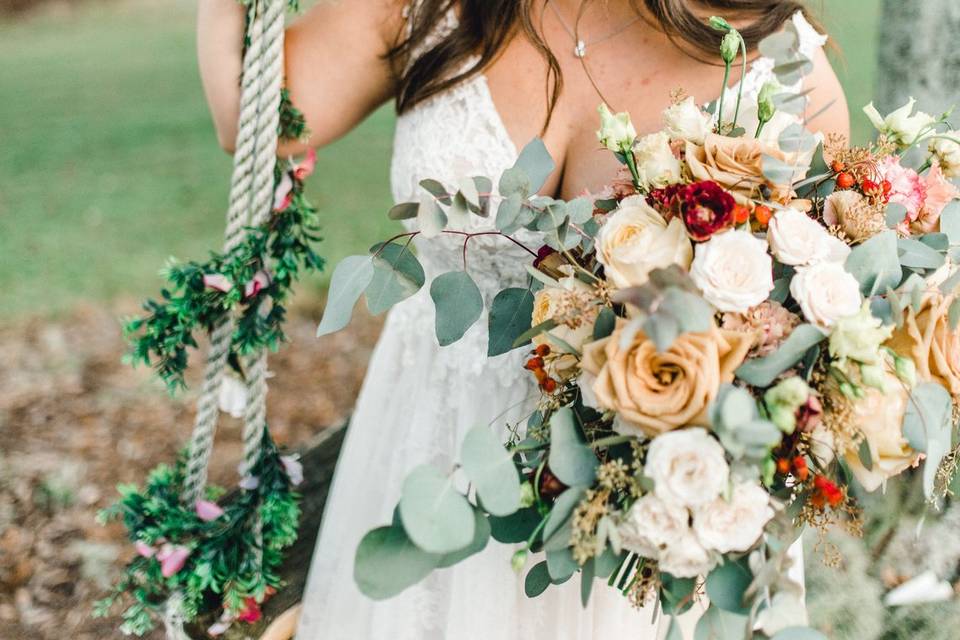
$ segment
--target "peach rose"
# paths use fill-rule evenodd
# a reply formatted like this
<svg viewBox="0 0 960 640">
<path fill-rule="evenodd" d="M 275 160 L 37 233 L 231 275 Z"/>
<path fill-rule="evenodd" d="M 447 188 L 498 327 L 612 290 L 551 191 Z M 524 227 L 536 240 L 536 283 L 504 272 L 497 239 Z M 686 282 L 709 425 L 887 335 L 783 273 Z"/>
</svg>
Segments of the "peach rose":
<svg viewBox="0 0 960 640">
<path fill-rule="evenodd" d="M 960 332 L 951 329 L 948 317 L 948 310 L 956 296 L 945 296 L 939 293 L 933 293 L 924 297 L 919 309 L 915 311 L 911 305 L 905 312 L 903 325 L 896 330 L 886 344 L 901 356 L 910 357 L 915 361 L 918 379 L 939 382 L 954 396 L 960 395 Z"/>
<path fill-rule="evenodd" d="M 866 397 L 853 402 L 851 414 L 853 425 L 861 432 L 870 451 L 872 468 L 868 470 L 861 461 L 857 448 L 850 448 L 843 453 L 843 457 L 854 475 L 868 492 L 876 490 L 888 479 L 901 473 L 919 462 L 921 454 L 911 448 L 903 434 L 903 421 L 909 398 L 909 390 L 892 374 L 886 373 L 888 381 L 886 393 L 874 388 L 864 388 Z"/>
<path fill-rule="evenodd" d="M 791 200 L 793 194 L 792 185 L 773 185 L 763 175 L 763 156 L 768 155 L 785 162 L 791 162 L 796 160 L 776 147 L 761 140 L 745 137 L 737 138 L 726 137 L 711 133 L 706 136 L 703 145 L 698 145 L 688 141 L 686 147 L 685 160 L 693 177 L 698 180 L 712 180 L 731 192 L 740 204 L 749 205 L 751 198 L 760 197 L 760 186 L 767 185 L 771 190 L 772 200 L 785 204 Z M 798 169 L 798 179 L 805 166 L 801 163 Z"/>
<path fill-rule="evenodd" d="M 650 437 L 681 427 L 696 424 L 707 425 L 707 408 L 716 397 L 721 383 L 732 382 L 735 370 L 744 360 L 754 340 L 753 334 L 714 328 L 705 333 L 690 333 L 679 336 L 667 350 L 660 352 L 642 330 L 636 332 L 626 348 L 621 348 L 622 336 L 627 321 L 619 320 L 615 331 L 608 337 L 585 345 L 581 365 L 590 383 L 587 395 L 598 408 L 615 411 L 618 415 L 619 430 L 631 433 L 639 432 Z"/>
</svg>

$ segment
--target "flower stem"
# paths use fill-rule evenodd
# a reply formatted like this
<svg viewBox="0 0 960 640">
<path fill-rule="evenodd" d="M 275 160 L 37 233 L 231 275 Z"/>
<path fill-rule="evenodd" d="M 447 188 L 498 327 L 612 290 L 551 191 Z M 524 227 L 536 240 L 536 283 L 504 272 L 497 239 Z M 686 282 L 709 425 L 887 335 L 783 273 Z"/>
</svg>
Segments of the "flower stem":
<svg viewBox="0 0 960 640">
<path fill-rule="evenodd" d="M 636 163 L 636 159 L 633 153 L 632 149 L 624 151 L 624 157 L 631 174 L 634 187 L 637 191 L 643 191 L 638 170 Z"/>
<path fill-rule="evenodd" d="M 723 133 L 723 113 L 724 101 L 731 70 L 731 62 L 725 62 L 725 68 L 721 92 L 719 100 L 717 115 L 717 131 L 721 136 Z"/>
<path fill-rule="evenodd" d="M 744 39 L 740 36 L 740 46 L 742 62 L 741 76 L 738 85 L 738 91 L 734 117 L 732 125 L 732 129 L 736 129 L 738 120 L 742 97 L 744 79 L 746 75 L 747 65 L 747 53 Z M 726 80 L 724 89 L 726 89 Z"/>
</svg>

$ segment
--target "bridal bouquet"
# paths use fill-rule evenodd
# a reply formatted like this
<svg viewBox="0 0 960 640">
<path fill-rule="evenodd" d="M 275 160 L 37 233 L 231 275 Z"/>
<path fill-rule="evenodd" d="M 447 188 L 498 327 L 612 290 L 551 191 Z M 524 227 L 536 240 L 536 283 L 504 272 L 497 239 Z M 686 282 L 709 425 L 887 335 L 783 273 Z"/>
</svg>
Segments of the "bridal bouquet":
<svg viewBox="0 0 960 640">
<path fill-rule="evenodd" d="M 529 286 L 499 291 L 488 310 L 490 355 L 519 347 L 527 352 L 525 366 L 541 391 L 537 410 L 502 443 L 487 426 L 469 432 L 454 470 L 417 467 L 407 478 L 393 523 L 367 533 L 357 550 L 355 575 L 360 589 L 373 598 L 389 598 L 428 574 L 482 550 L 490 539 L 518 546 L 512 560 L 531 598 L 579 574 L 584 605 L 598 579 L 640 606 L 658 601 L 665 615 L 678 616 L 705 595 L 710 604 L 698 623 L 697 638 L 815 639 L 824 637 L 806 626 L 802 585 L 791 578 L 788 549 L 806 525 L 859 527 L 856 493 L 876 491 L 892 478 L 918 466 L 927 500 L 941 502 L 958 463 L 955 407 L 960 396 L 960 268 L 960 193 L 949 179 L 960 175 L 960 134 L 950 132 L 946 120 L 915 111 L 913 102 L 883 118 L 871 104 L 864 110 L 881 133 L 875 144 L 852 149 L 840 138 L 815 136 L 804 128 L 805 96 L 790 89 L 810 67 L 789 28 L 760 45 L 779 79 L 764 86 L 755 104 L 745 105 L 731 92 L 706 111 L 681 95 L 664 113 L 664 130 L 638 138 L 628 115 L 601 108 L 600 143 L 619 158 L 624 170 L 605 191 L 566 202 L 535 194 L 554 166 L 539 140 L 530 144 L 500 180 L 496 196 L 487 178 L 470 179 L 454 189 L 426 180 L 422 202 L 395 206 L 393 218 L 417 218 L 420 227 L 337 267 L 321 333 L 340 328 L 360 294 L 397 302 L 424 285 L 423 271 L 408 247 L 410 237 L 455 233 L 463 216 L 495 216 L 496 233 L 516 243 L 519 230 L 540 231 L 544 243 L 527 266 Z M 484 303 L 467 270 L 438 275 L 430 286 L 441 345 L 454 341 L 479 317 Z M 744 46 L 738 33 L 717 18 L 713 26 L 726 32 L 722 55 L 728 69 Z M 668 638 L 682 637 L 673 623 Z"/>
</svg>

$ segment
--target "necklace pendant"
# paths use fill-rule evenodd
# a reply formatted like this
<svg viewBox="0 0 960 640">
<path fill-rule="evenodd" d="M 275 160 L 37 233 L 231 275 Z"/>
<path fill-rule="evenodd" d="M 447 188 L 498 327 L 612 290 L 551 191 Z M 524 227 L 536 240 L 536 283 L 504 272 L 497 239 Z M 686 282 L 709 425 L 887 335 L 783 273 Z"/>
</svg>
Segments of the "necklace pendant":
<svg viewBox="0 0 960 640">
<path fill-rule="evenodd" d="M 573 52 L 575 57 L 580 58 L 585 58 L 586 54 L 586 43 L 582 40 L 578 40 L 574 48 Z"/>
</svg>

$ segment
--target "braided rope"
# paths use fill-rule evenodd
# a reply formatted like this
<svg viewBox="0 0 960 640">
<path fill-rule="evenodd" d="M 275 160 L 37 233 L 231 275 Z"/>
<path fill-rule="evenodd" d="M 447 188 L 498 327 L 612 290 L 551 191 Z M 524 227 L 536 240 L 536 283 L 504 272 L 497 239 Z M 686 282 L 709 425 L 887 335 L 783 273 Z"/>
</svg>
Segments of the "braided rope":
<svg viewBox="0 0 960 640">
<path fill-rule="evenodd" d="M 268 220 L 272 209 L 283 70 L 284 0 L 254 0 L 247 29 L 248 45 L 244 55 L 239 117 L 224 244 L 224 252 L 230 252 L 244 240 L 246 226 L 260 226 Z M 191 505 L 203 495 L 219 412 L 219 393 L 232 343 L 235 319 L 227 313 L 212 331 L 193 431 L 191 437 L 182 500 Z M 244 417 L 242 474 L 248 474 L 260 456 L 266 422 L 266 350 L 246 357 L 248 399 Z M 175 592 L 167 601 L 164 619 L 168 640 L 189 640 L 183 628 L 183 595 Z M 257 567 L 262 564 L 262 524 L 258 512 L 253 526 Z"/>
</svg>

